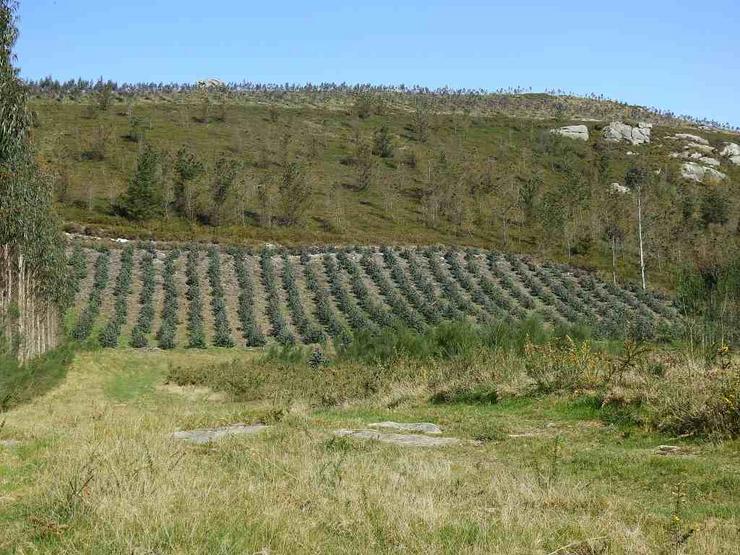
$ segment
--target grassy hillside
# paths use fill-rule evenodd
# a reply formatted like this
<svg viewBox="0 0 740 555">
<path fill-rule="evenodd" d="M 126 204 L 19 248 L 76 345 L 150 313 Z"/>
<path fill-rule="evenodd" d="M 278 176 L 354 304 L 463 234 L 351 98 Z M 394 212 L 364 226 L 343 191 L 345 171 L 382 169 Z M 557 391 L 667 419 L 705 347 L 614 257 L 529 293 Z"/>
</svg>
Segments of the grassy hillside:
<svg viewBox="0 0 740 555">
<path fill-rule="evenodd" d="M 615 247 L 619 277 L 637 277 L 635 196 L 613 194 L 611 183 L 624 183 L 625 170 L 636 164 L 661 172 L 645 190 L 646 223 L 645 230 L 650 283 L 669 287 L 675 266 L 706 256 L 726 257 L 736 253 L 740 167 L 722 163 L 728 179 L 712 186 L 681 180 L 678 160 L 668 155 L 678 148 L 668 136 L 680 131 L 698 133 L 718 147 L 737 136 L 723 130 L 697 130 L 682 119 L 602 100 L 541 95 L 407 94 L 356 92 L 271 91 L 215 94 L 195 90 L 186 92 L 116 93 L 101 99 L 101 93 L 57 95 L 41 94 L 33 101 L 37 124 L 34 135 L 41 161 L 57 176 L 59 207 L 70 229 L 94 234 L 172 240 L 197 240 L 249 244 L 460 244 L 538 255 L 608 272 L 612 263 L 611 246 Z M 152 144 L 160 155 L 158 181 L 162 194 L 157 217 L 133 222 L 116 209 L 130 181 L 145 143 Z M 652 144 L 636 146 L 603 142 L 599 129 L 616 117 L 655 120 Z M 185 146 L 204 170 L 188 186 L 188 211 L 178 210 L 177 152 Z M 293 168 L 308 191 L 295 223 L 286 226 L 281 214 L 292 193 L 279 188 Z M 550 128 L 581 121 L 589 126 L 592 138 L 586 143 L 551 135 Z M 726 218 L 705 218 L 704 204 L 722 204 Z M 388 157 L 382 157 L 376 147 L 381 128 L 387 135 Z M 616 227 L 618 239 L 616 246 L 605 234 Z"/>
</svg>

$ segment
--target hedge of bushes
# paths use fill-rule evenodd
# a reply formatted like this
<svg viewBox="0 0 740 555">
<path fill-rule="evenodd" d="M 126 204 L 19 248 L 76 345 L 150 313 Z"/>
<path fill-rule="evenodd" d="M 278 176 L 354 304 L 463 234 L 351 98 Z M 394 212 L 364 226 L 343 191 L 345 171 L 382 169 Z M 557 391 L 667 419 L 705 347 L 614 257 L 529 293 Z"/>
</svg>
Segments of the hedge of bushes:
<svg viewBox="0 0 740 555">
<path fill-rule="evenodd" d="M 88 338 L 92 331 L 93 326 L 99 315 L 102 299 L 102 295 L 108 283 L 110 267 L 110 252 L 106 247 L 100 250 L 94 265 L 94 273 L 92 289 L 91 289 L 87 305 L 80 315 L 76 324 L 72 332 L 72 337 L 78 341 L 82 341 Z"/>
<path fill-rule="evenodd" d="M 256 321 L 254 313 L 254 286 L 252 278 L 248 271 L 244 258 L 244 251 L 233 247 L 229 252 L 233 261 L 237 280 L 240 290 L 238 300 L 238 317 L 241 324 L 242 334 L 247 346 L 256 347 L 264 345 L 266 340 Z"/>
<path fill-rule="evenodd" d="M 153 246 L 149 245 L 146 249 L 140 263 L 140 267 L 142 287 L 139 297 L 139 311 L 137 317 L 136 323 L 132 331 L 131 345 L 136 348 L 142 348 L 148 346 L 148 336 L 151 332 L 155 313 L 154 302 L 154 296 L 156 285 L 156 276 L 154 264 L 155 254 Z"/>
<path fill-rule="evenodd" d="M 260 258 L 260 265 L 262 272 L 262 281 L 267 293 L 267 312 L 272 328 L 272 335 L 280 344 L 287 345 L 292 345 L 296 343 L 296 338 L 289 329 L 281 308 L 281 303 L 278 291 L 272 258 L 273 254 L 270 248 L 265 248 L 261 251 Z"/>
<path fill-rule="evenodd" d="M 233 347 L 232 331 L 229 324 L 225 301 L 225 297 L 222 282 L 221 272 L 220 253 L 217 247 L 214 246 L 209 248 L 208 253 L 209 264 L 208 265 L 208 277 L 211 289 L 211 306 L 214 319 L 214 345 L 220 347 Z"/>
<path fill-rule="evenodd" d="M 160 327 L 157 333 L 157 339 L 159 347 L 163 349 L 173 349 L 176 345 L 176 333 L 178 322 L 177 314 L 179 305 L 178 302 L 178 294 L 175 277 L 175 264 L 180 255 L 179 250 L 173 249 L 166 255 L 163 267 L 162 276 L 162 283 L 164 293 L 162 315 Z"/>
<path fill-rule="evenodd" d="M 129 245 L 123 249 L 121 256 L 121 263 L 114 290 L 114 312 L 110 319 L 104 328 L 100 331 L 98 339 L 101 346 L 110 348 L 118 346 L 121 329 L 126 321 L 128 310 L 128 298 L 132 290 L 132 286 L 134 263 L 134 245 Z"/>
</svg>

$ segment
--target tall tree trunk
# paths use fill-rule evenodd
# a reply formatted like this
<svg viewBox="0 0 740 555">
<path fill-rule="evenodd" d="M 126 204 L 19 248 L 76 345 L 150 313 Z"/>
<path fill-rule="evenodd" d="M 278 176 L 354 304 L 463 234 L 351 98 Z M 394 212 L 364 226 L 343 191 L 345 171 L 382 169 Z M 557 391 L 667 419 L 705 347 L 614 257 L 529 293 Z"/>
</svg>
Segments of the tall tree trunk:
<svg viewBox="0 0 740 555">
<path fill-rule="evenodd" d="M 644 260 L 643 237 L 642 229 L 641 202 L 641 191 L 638 191 L 637 199 L 638 201 L 638 223 L 639 245 L 641 275 L 642 287 L 644 291 L 646 289 L 645 266 Z"/>
</svg>

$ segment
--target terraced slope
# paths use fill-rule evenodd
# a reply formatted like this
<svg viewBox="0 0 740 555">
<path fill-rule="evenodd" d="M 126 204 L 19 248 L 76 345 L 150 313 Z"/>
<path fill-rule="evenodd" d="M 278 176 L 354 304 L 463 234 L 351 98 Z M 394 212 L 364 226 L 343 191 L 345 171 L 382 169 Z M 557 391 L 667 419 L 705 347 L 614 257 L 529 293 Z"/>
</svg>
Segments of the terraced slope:
<svg viewBox="0 0 740 555">
<path fill-rule="evenodd" d="M 588 325 L 601 337 L 652 337 L 679 317 L 669 299 L 632 287 L 622 288 L 600 280 L 585 271 L 550 263 L 539 264 L 529 257 L 475 249 L 459 250 L 434 247 L 405 249 L 357 247 L 331 251 L 279 251 L 191 247 L 178 250 L 161 250 L 152 245 L 107 250 L 75 247 L 69 254 L 80 284 L 74 310 L 73 334 L 77 339 L 97 341 L 104 347 L 127 346 L 142 348 L 261 346 L 268 342 L 309 344 L 327 341 L 344 344 L 358 331 L 376 331 L 391 325 L 421 330 L 446 320 L 466 319 L 483 325 L 539 317 L 552 326 Z"/>
</svg>

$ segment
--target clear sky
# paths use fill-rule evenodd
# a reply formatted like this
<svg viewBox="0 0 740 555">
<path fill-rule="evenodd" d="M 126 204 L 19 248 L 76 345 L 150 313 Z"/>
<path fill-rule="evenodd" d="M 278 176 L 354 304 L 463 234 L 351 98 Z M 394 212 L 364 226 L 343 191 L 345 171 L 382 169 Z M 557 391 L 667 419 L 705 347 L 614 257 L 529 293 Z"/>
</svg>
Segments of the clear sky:
<svg viewBox="0 0 740 555">
<path fill-rule="evenodd" d="M 334 1 L 144 0 L 21 0 L 18 60 L 25 78 L 102 78 L 120 81 L 190 82 L 207 76 L 229 81 L 316 83 L 324 81 L 355 83 L 396 84 L 494 89 L 513 86 L 597 93 L 625 101 L 740 125 L 740 2 L 736 0 L 549 1 L 397 0 Z"/>
</svg>

